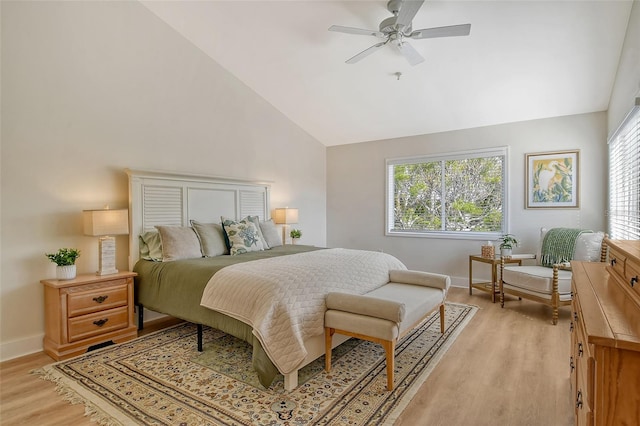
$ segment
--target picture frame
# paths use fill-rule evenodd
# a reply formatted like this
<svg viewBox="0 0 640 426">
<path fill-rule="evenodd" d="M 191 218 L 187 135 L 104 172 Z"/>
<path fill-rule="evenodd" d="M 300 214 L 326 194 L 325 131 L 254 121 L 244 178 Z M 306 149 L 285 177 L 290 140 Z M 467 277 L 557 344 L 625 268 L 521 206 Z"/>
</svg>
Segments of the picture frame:
<svg viewBox="0 0 640 426">
<path fill-rule="evenodd" d="M 526 203 L 525 208 L 530 209 L 540 208 L 544 209 L 553 208 L 579 208 L 579 150 L 568 150 L 563 151 L 532 153 L 525 154 L 526 172 Z"/>
</svg>

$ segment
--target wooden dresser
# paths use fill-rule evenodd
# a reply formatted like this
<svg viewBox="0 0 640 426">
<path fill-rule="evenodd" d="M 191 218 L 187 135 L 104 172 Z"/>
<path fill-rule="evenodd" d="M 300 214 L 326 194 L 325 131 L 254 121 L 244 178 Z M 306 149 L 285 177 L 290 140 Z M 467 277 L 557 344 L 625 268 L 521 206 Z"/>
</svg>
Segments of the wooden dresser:
<svg viewBox="0 0 640 426">
<path fill-rule="evenodd" d="M 572 395 L 575 405 L 575 425 L 640 425 L 640 285 L 638 281 L 640 273 L 640 241 L 607 240 L 609 251 L 609 263 L 572 262 L 573 275 L 572 282 L 573 297 L 571 330 L 572 338 L 570 359 Z"/>
</svg>

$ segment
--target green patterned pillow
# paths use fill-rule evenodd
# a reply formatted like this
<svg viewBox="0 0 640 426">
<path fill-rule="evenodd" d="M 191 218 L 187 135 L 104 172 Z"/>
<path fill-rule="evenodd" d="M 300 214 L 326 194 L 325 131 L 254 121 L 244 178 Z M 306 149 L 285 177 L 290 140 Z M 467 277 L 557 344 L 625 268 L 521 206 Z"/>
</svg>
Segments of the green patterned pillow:
<svg viewBox="0 0 640 426">
<path fill-rule="evenodd" d="M 260 251 L 264 250 L 264 247 L 254 224 L 247 219 L 245 219 L 238 221 L 222 217 L 222 224 L 229 241 L 231 255 L 236 255 L 254 251 Z"/>
</svg>

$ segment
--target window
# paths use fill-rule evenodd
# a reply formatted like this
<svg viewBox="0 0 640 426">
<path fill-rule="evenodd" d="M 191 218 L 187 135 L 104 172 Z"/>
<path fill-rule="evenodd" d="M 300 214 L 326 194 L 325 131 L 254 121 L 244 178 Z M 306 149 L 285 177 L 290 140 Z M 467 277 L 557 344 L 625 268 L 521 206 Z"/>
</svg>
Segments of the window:
<svg viewBox="0 0 640 426">
<path fill-rule="evenodd" d="M 439 155 L 387 160 L 387 235 L 431 236 L 461 238 L 481 238 L 494 239 L 507 231 L 507 168 L 508 147 L 492 149 L 471 151 Z"/>
<path fill-rule="evenodd" d="M 636 101 L 636 105 L 609 140 L 609 209 L 608 216 L 610 237 L 614 239 L 640 239 L 640 97 Z"/>
</svg>

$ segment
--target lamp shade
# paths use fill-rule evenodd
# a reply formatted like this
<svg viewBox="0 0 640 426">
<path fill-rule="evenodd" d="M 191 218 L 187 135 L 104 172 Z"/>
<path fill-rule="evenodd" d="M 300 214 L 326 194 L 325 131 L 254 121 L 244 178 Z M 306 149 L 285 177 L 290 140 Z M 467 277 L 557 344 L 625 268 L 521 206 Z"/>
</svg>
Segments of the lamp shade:
<svg viewBox="0 0 640 426">
<path fill-rule="evenodd" d="M 103 210 L 83 210 L 84 235 L 92 236 L 123 235 L 129 234 L 128 221 L 128 209 L 105 209 Z"/>
<path fill-rule="evenodd" d="M 277 224 L 296 224 L 298 221 L 298 208 L 290 208 L 276 208 L 275 211 L 274 222 Z"/>
</svg>

